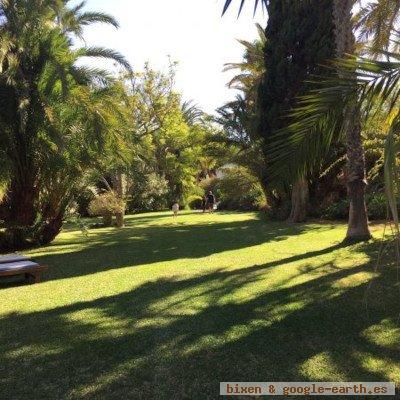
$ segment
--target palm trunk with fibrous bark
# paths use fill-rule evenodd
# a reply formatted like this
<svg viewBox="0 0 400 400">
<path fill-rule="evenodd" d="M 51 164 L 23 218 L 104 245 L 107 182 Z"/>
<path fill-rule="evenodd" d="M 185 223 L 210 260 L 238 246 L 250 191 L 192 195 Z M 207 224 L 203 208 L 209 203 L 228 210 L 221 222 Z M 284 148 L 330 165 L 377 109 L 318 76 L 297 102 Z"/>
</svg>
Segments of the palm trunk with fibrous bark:
<svg viewBox="0 0 400 400">
<path fill-rule="evenodd" d="M 125 187 L 126 185 L 125 180 L 125 176 L 121 171 L 117 171 L 112 178 L 114 187 L 117 195 L 119 198 L 123 200 L 125 196 Z M 125 223 L 124 218 L 124 211 L 120 211 L 122 212 L 118 212 L 115 214 L 116 220 L 116 225 L 119 229 L 120 228 L 124 227 Z"/>
<path fill-rule="evenodd" d="M 366 240 L 371 237 L 369 229 L 365 199 L 366 178 L 364 149 L 362 144 L 361 131 L 360 114 L 356 105 L 349 105 L 344 111 L 344 122 L 346 138 L 347 160 L 347 187 L 350 204 L 348 228 L 346 239 L 352 241 Z M 355 39 L 353 31 L 352 14 L 352 8 L 354 4 L 354 0 L 333 0 L 334 8 L 334 20 L 337 57 L 342 57 L 348 54 L 353 54 L 355 47 Z"/>
<path fill-rule="evenodd" d="M 23 83 L 20 87 L 13 92 L 19 109 L 15 116 L 16 120 L 12 127 L 14 131 L 14 139 L 9 149 L 9 157 L 12 162 L 11 181 L 1 206 L 5 210 L 4 215 L 5 232 L 0 246 L 12 249 L 19 249 L 29 245 L 29 238 L 37 217 L 37 212 L 36 208 L 39 196 L 38 177 L 38 169 L 33 156 L 36 136 L 43 114 L 40 112 L 38 90 L 37 84 L 31 76 L 20 71 Z"/>
<path fill-rule="evenodd" d="M 300 223 L 305 221 L 307 216 L 309 195 L 309 188 L 307 180 L 304 178 L 299 178 L 294 184 L 292 189 L 291 202 L 291 212 L 289 217 L 287 221 L 290 223 Z"/>
</svg>

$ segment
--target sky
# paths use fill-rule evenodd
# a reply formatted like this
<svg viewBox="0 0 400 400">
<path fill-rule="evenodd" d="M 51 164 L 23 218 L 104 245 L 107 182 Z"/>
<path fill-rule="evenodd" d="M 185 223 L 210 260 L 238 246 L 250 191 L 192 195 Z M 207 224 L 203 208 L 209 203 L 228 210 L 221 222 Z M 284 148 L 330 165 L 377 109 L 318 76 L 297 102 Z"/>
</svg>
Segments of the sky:
<svg viewBox="0 0 400 400">
<path fill-rule="evenodd" d="M 141 70 L 147 60 L 154 69 L 165 70 L 168 64 L 168 55 L 174 61 L 178 61 L 176 82 L 178 90 L 182 93 L 184 100 L 192 100 L 206 112 L 211 113 L 235 96 L 235 91 L 225 87 L 233 72 L 222 72 L 224 64 L 228 62 L 240 62 L 243 54 L 243 48 L 236 39 L 254 40 L 258 36 L 255 25 L 256 21 L 265 27 L 267 16 L 260 10 L 253 19 L 252 1 L 248 3 L 239 19 L 237 17 L 238 1 L 234 1 L 231 9 L 222 19 L 221 16 L 224 0 L 87 0 L 86 9 L 107 12 L 115 17 L 121 26 L 118 30 L 99 24 L 86 28 L 85 39 L 87 46 L 95 45 L 112 48 L 122 53 L 129 61 L 135 70 Z"/>
</svg>

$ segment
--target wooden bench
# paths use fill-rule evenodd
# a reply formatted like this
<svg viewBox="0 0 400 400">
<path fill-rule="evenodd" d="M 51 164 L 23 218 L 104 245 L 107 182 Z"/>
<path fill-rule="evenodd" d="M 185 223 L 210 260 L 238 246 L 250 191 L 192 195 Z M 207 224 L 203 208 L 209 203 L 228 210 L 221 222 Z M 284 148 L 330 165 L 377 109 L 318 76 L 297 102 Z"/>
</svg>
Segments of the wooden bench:
<svg viewBox="0 0 400 400">
<path fill-rule="evenodd" d="M 7 263 L 22 261 L 25 261 L 30 260 L 27 257 L 19 254 L 14 253 L 16 254 L 9 254 L 1 256 L 0 257 L 0 264 Z"/>
<path fill-rule="evenodd" d="M 21 275 L 25 275 L 25 279 L 30 283 L 36 283 L 40 282 L 41 274 L 48 267 L 37 264 L 37 263 L 27 259 L 23 260 L 10 262 L 0 262 L 0 277 L 5 277 Z"/>
</svg>

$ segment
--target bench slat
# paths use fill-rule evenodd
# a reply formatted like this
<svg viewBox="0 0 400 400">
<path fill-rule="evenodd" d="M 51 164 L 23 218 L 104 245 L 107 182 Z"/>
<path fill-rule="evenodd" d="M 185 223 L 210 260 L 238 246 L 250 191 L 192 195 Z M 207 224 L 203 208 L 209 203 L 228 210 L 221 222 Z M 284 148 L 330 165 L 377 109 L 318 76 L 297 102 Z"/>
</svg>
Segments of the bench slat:
<svg viewBox="0 0 400 400">
<path fill-rule="evenodd" d="M 0 256 L 0 264 L 16 262 L 21 261 L 25 261 L 29 259 L 25 256 L 18 254 L 8 254 L 6 255 Z"/>
<path fill-rule="evenodd" d="M 0 274 L 4 271 L 14 271 L 31 269 L 35 269 L 39 267 L 41 267 L 37 263 L 27 260 L 29 261 L 21 261 L 17 262 L 7 263 L 0 264 Z"/>
</svg>

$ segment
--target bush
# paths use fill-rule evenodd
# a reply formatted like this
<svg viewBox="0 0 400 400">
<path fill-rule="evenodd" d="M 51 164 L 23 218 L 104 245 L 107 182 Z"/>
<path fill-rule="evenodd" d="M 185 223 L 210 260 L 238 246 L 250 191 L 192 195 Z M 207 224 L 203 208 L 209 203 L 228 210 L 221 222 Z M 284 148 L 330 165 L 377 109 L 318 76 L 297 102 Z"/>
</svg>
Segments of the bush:
<svg viewBox="0 0 400 400">
<path fill-rule="evenodd" d="M 95 199 L 96 195 L 95 194 L 92 190 L 88 189 L 83 189 L 85 190 L 80 190 L 79 193 L 76 193 L 75 198 L 77 205 L 77 211 L 81 217 L 86 217 L 90 216 L 89 210 L 89 206 L 91 202 Z"/>
<path fill-rule="evenodd" d="M 125 205 L 124 201 L 116 196 L 115 192 L 109 191 L 100 195 L 92 200 L 89 205 L 89 211 L 90 215 L 95 216 L 105 216 L 110 214 L 113 215 L 119 213 L 125 213 Z"/>
<path fill-rule="evenodd" d="M 247 211 L 258 210 L 265 206 L 266 200 L 261 186 L 256 177 L 255 177 L 246 169 L 242 167 L 234 167 L 223 170 L 223 175 L 219 178 L 207 181 L 207 185 L 203 188 L 207 191 L 212 189 L 219 203 L 218 209 L 231 210 Z"/>
<path fill-rule="evenodd" d="M 135 181 L 135 185 L 132 189 L 131 198 L 128 202 L 127 208 L 129 213 L 130 212 L 157 211 L 169 209 L 168 198 L 168 193 L 169 189 L 168 182 L 165 178 L 153 173 L 142 176 Z"/>
<path fill-rule="evenodd" d="M 368 195 L 366 201 L 367 201 L 367 205 L 368 217 L 372 220 L 381 220 L 386 219 L 388 215 L 387 210 L 388 205 L 386 197 L 384 193 L 376 193 Z"/>
<path fill-rule="evenodd" d="M 366 200 L 368 215 L 369 219 L 374 220 L 382 220 L 387 218 L 387 202 L 386 197 L 384 193 L 374 193 L 366 195 Z M 332 204 L 324 209 L 321 214 L 321 218 L 331 220 L 348 219 L 349 205 L 349 199 L 342 199 Z"/>
<path fill-rule="evenodd" d="M 187 202 L 188 207 L 192 210 L 198 210 L 202 209 L 203 205 L 203 199 L 201 196 L 197 195 L 192 195 L 188 197 Z"/>
<path fill-rule="evenodd" d="M 322 219 L 333 220 L 348 219 L 349 205 L 349 200 L 347 199 L 343 199 L 338 201 L 331 204 L 321 211 L 321 217 Z"/>
<path fill-rule="evenodd" d="M 280 221 L 285 221 L 289 217 L 291 210 L 291 201 L 287 199 L 281 199 L 281 200 L 272 206 L 271 206 L 267 204 L 261 209 L 264 213 L 267 220 Z"/>
</svg>

